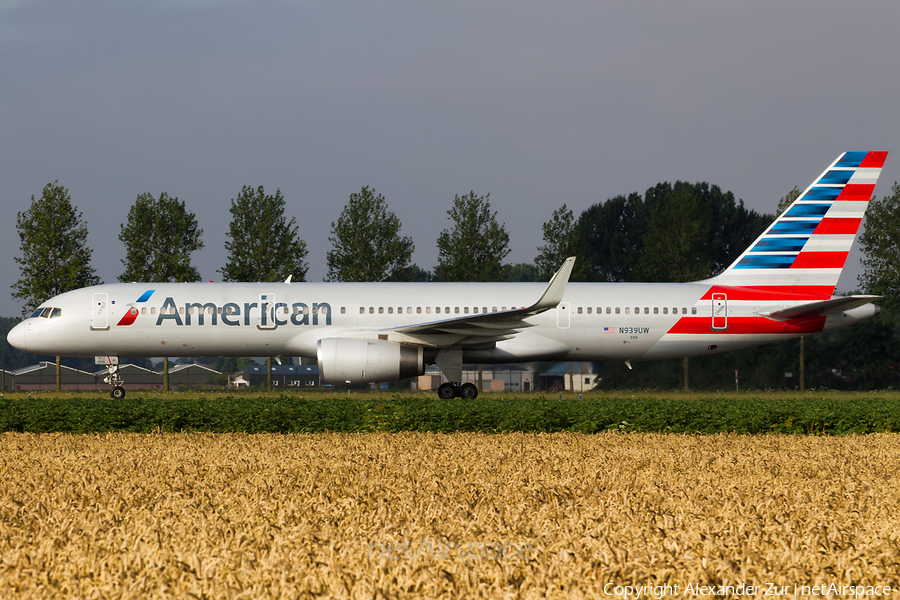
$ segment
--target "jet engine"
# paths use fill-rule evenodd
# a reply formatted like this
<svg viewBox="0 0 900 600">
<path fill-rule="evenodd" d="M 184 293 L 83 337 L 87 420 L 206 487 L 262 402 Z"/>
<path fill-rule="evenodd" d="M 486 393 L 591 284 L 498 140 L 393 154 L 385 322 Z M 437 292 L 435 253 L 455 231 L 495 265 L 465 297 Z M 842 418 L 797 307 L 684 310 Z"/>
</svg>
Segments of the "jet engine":
<svg viewBox="0 0 900 600">
<path fill-rule="evenodd" d="M 368 383 L 395 380 L 424 374 L 423 348 L 408 346 L 386 340 L 359 338 L 325 338 L 317 342 L 317 355 L 320 381 L 332 383 Z"/>
</svg>

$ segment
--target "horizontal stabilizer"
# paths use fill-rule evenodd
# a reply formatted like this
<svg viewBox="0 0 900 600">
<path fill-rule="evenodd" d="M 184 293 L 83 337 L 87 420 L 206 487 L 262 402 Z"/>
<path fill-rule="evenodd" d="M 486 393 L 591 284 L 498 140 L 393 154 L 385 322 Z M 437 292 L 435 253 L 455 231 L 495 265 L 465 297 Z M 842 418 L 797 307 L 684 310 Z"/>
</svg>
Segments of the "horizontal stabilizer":
<svg viewBox="0 0 900 600">
<path fill-rule="evenodd" d="M 773 320 L 786 321 L 839 313 L 879 300 L 883 296 L 863 295 L 856 295 L 809 303 L 793 307 L 779 310 L 768 313 L 760 313 L 761 315 Z"/>
</svg>

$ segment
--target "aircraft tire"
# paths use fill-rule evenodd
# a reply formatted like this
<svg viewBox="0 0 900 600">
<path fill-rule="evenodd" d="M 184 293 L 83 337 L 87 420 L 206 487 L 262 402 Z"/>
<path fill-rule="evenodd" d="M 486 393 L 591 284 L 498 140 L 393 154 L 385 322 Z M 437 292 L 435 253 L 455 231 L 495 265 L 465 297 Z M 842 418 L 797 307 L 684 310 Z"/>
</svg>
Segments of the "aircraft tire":
<svg viewBox="0 0 900 600">
<path fill-rule="evenodd" d="M 113 399 L 119 400 L 124 399 L 125 395 L 125 389 L 120 386 L 114 386 L 111 391 L 110 394 Z"/>
<path fill-rule="evenodd" d="M 476 399 L 478 395 L 478 391 L 477 386 L 471 383 L 466 383 L 459 387 L 459 396 L 466 399 L 472 400 Z"/>
<path fill-rule="evenodd" d="M 437 391 L 439 398 L 446 400 L 454 398 L 458 395 L 457 388 L 449 383 L 444 383 L 439 386 L 438 391 Z"/>
</svg>

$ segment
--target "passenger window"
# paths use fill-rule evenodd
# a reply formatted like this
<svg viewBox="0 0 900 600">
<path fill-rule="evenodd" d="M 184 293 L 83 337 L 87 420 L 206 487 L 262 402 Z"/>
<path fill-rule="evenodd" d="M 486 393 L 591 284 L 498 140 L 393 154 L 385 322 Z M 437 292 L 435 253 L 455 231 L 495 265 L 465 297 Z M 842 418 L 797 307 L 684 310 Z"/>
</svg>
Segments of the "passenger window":
<svg viewBox="0 0 900 600">
<path fill-rule="evenodd" d="M 615 314 L 620 314 L 620 307 L 615 307 Z"/>
<path fill-rule="evenodd" d="M 668 309 L 667 307 L 663 307 L 663 311 L 662 314 L 667 315 L 668 313 Z"/>
<path fill-rule="evenodd" d="M 416 309 L 416 313 L 419 314 L 423 313 L 422 312 L 422 307 L 417 307 Z"/>
<path fill-rule="evenodd" d="M 184 313 L 184 307 L 180 307 L 178 311 L 179 313 L 183 315 Z"/>
<path fill-rule="evenodd" d="M 152 315 L 156 314 L 156 307 L 151 307 L 150 312 L 151 316 Z"/>
<path fill-rule="evenodd" d="M 659 314 L 659 309 L 658 307 L 654 307 L 653 312 L 653 314 Z"/>
<path fill-rule="evenodd" d="M 587 307 L 587 314 L 592 314 L 592 307 Z"/>
<path fill-rule="evenodd" d="M 365 309 L 364 307 L 360 307 L 359 312 L 359 314 L 365 314 Z M 295 310 L 295 315 L 296 313 L 296 308 Z"/>
<path fill-rule="evenodd" d="M 384 307 L 379 307 L 378 309 L 378 313 L 380 314 L 384 314 Z"/>
<path fill-rule="evenodd" d="M 492 308 L 492 312 L 497 312 L 498 310 L 499 309 L 495 306 L 493 307 Z"/>
<path fill-rule="evenodd" d="M 687 309 L 686 307 L 682 307 L 682 314 L 687 314 Z"/>
<path fill-rule="evenodd" d="M 464 314 L 469 314 L 469 307 L 464 307 Z"/>
<path fill-rule="evenodd" d="M 425 311 L 427 315 L 428 314 L 431 314 L 431 307 L 426 307 Z"/>
<path fill-rule="evenodd" d="M 146 307 L 142 307 L 141 310 L 141 314 L 147 314 L 147 309 Z"/>
<path fill-rule="evenodd" d="M 393 307 L 388 307 L 388 314 L 393 314 Z"/>
<path fill-rule="evenodd" d="M 630 307 L 625 307 L 625 315 L 630 314 Z M 617 311 L 618 313 L 618 310 Z"/>
<path fill-rule="evenodd" d="M 696 315 L 697 313 L 697 308 L 695 307 L 691 307 L 691 314 Z"/>
<path fill-rule="evenodd" d="M 578 307 L 577 310 L 577 314 L 582 314 L 583 312 L 583 311 L 582 307 Z"/>
<path fill-rule="evenodd" d="M 473 307 L 473 313 L 475 314 L 479 314 L 479 310 L 477 306 L 475 307 Z"/>
<path fill-rule="evenodd" d="M 413 311 L 412 307 L 407 307 L 407 314 L 412 314 L 413 312 Z"/>
<path fill-rule="evenodd" d="M 611 307 L 606 307 L 606 314 L 610 314 L 611 312 Z M 616 311 L 617 315 L 618 313 L 618 308 Z"/>
<path fill-rule="evenodd" d="M 374 307 L 369 307 L 369 314 L 374 314 Z"/>
<path fill-rule="evenodd" d="M 506 311 L 507 309 L 507 307 L 503 306 L 502 309 L 502 311 Z"/>
<path fill-rule="evenodd" d="M 346 307 L 341 307 L 340 311 L 342 315 L 343 314 L 346 314 Z"/>
<path fill-rule="evenodd" d="M 454 307 L 454 310 L 455 314 L 459 314 L 460 312 L 460 308 L 458 307 Z"/>
</svg>

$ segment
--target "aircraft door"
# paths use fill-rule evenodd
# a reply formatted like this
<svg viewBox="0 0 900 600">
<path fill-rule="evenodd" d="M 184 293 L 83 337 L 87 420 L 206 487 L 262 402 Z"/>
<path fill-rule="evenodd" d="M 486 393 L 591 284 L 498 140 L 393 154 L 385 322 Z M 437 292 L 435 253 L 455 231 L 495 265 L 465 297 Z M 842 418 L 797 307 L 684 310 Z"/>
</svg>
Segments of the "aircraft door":
<svg viewBox="0 0 900 600">
<path fill-rule="evenodd" d="M 561 302 L 557 307 L 557 319 L 558 328 L 563 329 L 568 329 L 570 326 L 570 307 L 569 303 L 565 302 Z"/>
<path fill-rule="evenodd" d="M 109 330 L 108 315 L 108 293 L 93 293 L 92 298 L 90 328 L 93 331 L 104 331 Z"/>
<path fill-rule="evenodd" d="M 260 295 L 259 301 L 260 313 L 260 320 L 258 326 L 258 328 L 262 330 L 275 329 L 277 325 L 275 318 L 275 311 L 277 306 L 274 293 L 265 293 Z"/>
<path fill-rule="evenodd" d="M 712 296 L 712 330 L 723 330 L 727 329 L 727 298 L 726 294 L 720 293 L 714 293 Z"/>
</svg>

